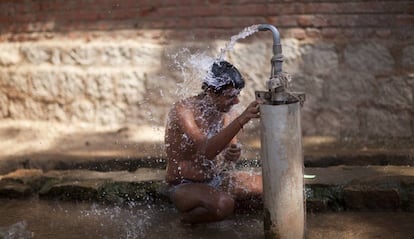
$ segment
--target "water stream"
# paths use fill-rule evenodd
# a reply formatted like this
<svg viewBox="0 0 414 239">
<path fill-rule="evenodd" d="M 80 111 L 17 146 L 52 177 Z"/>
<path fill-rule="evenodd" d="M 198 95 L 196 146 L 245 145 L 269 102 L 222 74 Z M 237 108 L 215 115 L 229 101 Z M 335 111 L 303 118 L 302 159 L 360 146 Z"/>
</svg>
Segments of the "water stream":
<svg viewBox="0 0 414 239">
<path fill-rule="evenodd" d="M 234 46 L 238 40 L 243 39 L 257 32 L 258 30 L 258 26 L 260 25 L 253 25 L 243 29 L 241 32 L 236 35 L 232 36 L 230 41 L 226 44 L 224 48 L 222 48 L 218 57 L 217 58 L 218 61 L 225 60 L 225 56 L 229 51 L 233 50 Z"/>
<path fill-rule="evenodd" d="M 171 68 L 175 71 L 179 72 L 181 80 L 177 85 L 175 93 L 180 98 L 184 98 L 189 96 L 200 90 L 201 81 L 205 80 L 209 73 L 209 69 L 213 63 L 225 60 L 228 53 L 234 49 L 234 46 L 239 39 L 244 39 L 258 31 L 258 25 L 253 25 L 243 29 L 242 31 L 230 38 L 230 39 L 220 51 L 217 55 L 212 55 L 205 51 L 192 52 L 189 48 L 183 48 L 168 56 L 172 62 Z"/>
</svg>

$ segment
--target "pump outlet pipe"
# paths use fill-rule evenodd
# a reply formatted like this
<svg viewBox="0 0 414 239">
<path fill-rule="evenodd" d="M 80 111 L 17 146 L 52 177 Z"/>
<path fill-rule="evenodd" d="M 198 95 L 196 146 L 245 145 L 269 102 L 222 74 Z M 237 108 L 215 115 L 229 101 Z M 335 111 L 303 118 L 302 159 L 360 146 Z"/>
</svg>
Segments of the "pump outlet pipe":
<svg viewBox="0 0 414 239">
<path fill-rule="evenodd" d="M 262 162 L 263 188 L 264 210 L 264 230 L 266 239 L 303 239 L 305 235 L 305 214 L 304 197 L 303 162 L 300 108 L 304 100 L 304 94 L 288 92 L 285 81 L 286 74 L 282 73 L 282 69 L 283 57 L 280 42 L 279 33 L 275 27 L 267 24 L 259 25 L 259 31 L 270 30 L 273 34 L 273 56 L 271 62 L 272 68 L 267 91 L 255 91 L 256 97 L 260 99 L 265 103 L 260 105 L 261 156 Z"/>
<path fill-rule="evenodd" d="M 273 38 L 273 56 L 271 60 L 271 67 L 272 65 L 271 72 L 271 78 L 281 72 L 282 72 L 282 68 L 283 58 L 282 49 L 280 41 L 280 36 L 279 32 L 275 26 L 268 24 L 261 24 L 257 27 L 259 31 L 266 31 L 268 30 L 272 32 Z"/>
</svg>

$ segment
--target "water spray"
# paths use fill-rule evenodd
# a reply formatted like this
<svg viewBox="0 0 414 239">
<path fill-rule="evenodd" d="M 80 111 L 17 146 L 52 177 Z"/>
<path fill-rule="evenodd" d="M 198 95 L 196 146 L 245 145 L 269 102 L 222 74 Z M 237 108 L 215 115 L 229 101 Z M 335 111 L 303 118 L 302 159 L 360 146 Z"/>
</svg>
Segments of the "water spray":
<svg viewBox="0 0 414 239">
<path fill-rule="evenodd" d="M 261 157 L 262 161 L 263 189 L 264 209 L 264 224 L 265 238 L 302 239 L 305 234 L 305 217 L 302 144 L 300 113 L 300 108 L 305 99 L 305 93 L 289 92 L 288 85 L 290 78 L 288 74 L 282 72 L 283 56 L 279 33 L 275 26 L 266 24 L 262 24 L 258 26 L 258 31 L 271 31 L 273 35 L 273 56 L 271 59 L 271 70 L 270 77 L 267 83 L 268 91 L 255 91 L 256 97 L 264 102 L 260 106 Z"/>
</svg>

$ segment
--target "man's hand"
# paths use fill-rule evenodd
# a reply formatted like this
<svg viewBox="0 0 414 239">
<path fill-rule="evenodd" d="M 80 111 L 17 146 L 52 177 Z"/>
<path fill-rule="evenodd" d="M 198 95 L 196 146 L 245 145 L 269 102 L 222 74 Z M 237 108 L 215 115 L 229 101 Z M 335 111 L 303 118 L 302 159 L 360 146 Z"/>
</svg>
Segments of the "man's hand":
<svg viewBox="0 0 414 239">
<path fill-rule="evenodd" d="M 240 116 L 236 119 L 241 125 L 242 126 L 246 124 L 248 122 L 253 118 L 260 118 L 260 112 L 259 105 L 263 103 L 264 102 L 260 100 L 256 100 L 252 102 L 251 102 Z"/>
<path fill-rule="evenodd" d="M 233 162 L 238 160 L 240 158 L 241 154 L 241 148 L 239 144 L 231 144 L 226 150 L 224 156 L 226 160 L 231 161 Z"/>
</svg>

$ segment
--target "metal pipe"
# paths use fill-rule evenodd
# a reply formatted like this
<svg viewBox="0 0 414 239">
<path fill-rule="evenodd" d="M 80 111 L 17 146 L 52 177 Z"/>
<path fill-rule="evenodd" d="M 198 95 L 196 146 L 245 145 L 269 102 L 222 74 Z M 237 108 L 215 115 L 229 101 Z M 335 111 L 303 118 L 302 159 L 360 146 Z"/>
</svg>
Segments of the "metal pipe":
<svg viewBox="0 0 414 239">
<path fill-rule="evenodd" d="M 264 206 L 264 230 L 266 239 L 304 239 L 305 220 L 304 203 L 303 166 L 302 143 L 300 117 L 300 102 L 280 105 L 270 105 L 262 104 L 260 107 L 261 121 L 261 150 Z"/>
<path fill-rule="evenodd" d="M 269 30 L 272 32 L 273 38 L 273 56 L 271 60 L 271 66 L 272 66 L 270 79 L 271 78 L 275 78 L 277 74 L 282 72 L 283 57 L 281 44 L 280 41 L 280 36 L 279 32 L 275 26 L 268 24 L 261 24 L 257 27 L 259 31 L 264 31 Z"/>
</svg>

